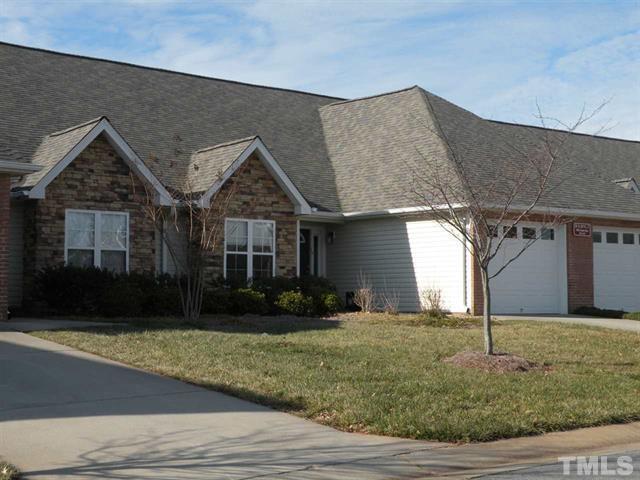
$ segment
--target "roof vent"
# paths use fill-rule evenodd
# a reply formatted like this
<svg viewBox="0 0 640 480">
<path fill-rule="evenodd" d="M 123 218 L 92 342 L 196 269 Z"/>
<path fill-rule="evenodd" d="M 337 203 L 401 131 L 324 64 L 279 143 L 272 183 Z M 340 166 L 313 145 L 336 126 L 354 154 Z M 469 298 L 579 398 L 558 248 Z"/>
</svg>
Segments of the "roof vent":
<svg viewBox="0 0 640 480">
<path fill-rule="evenodd" d="M 612 181 L 616 184 L 635 193 L 640 193 L 640 186 L 637 181 L 632 177 L 628 177 L 630 178 L 626 178 Z"/>
</svg>

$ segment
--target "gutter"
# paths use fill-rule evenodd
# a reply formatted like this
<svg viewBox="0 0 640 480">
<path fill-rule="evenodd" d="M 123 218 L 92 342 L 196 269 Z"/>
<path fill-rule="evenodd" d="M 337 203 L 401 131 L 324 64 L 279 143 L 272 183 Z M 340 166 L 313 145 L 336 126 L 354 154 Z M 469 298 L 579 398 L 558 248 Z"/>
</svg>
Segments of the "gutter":
<svg viewBox="0 0 640 480">
<path fill-rule="evenodd" d="M 431 209 L 424 206 L 414 206 L 401 208 L 377 210 L 365 211 L 357 211 L 340 213 L 334 212 L 319 212 L 315 211 L 308 215 L 301 216 L 301 219 L 312 221 L 340 223 L 351 220 L 356 220 L 374 218 L 381 218 L 406 214 L 428 213 Z M 540 208 L 532 209 L 531 214 L 550 214 L 608 219 L 632 221 L 640 221 L 640 214 L 582 209 L 554 208 Z M 525 206 L 515 206 L 511 210 L 516 212 L 529 208 Z M 459 204 L 452 206 L 457 209 L 463 209 L 465 205 Z M 448 207 L 442 206 L 443 209 Z"/>
<path fill-rule="evenodd" d="M 36 172 L 42 169 L 42 166 L 21 162 L 12 161 L 0 160 L 0 174 L 24 175 Z"/>
</svg>

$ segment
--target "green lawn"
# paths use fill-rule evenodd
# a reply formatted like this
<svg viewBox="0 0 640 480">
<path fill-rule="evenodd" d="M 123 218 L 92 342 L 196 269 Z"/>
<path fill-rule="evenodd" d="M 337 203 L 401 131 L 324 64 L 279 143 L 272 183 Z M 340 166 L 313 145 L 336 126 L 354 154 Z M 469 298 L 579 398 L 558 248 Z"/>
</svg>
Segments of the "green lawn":
<svg viewBox="0 0 640 480">
<path fill-rule="evenodd" d="M 482 333 L 478 325 L 451 324 L 465 328 L 426 327 L 414 316 L 377 316 L 342 317 L 342 321 L 263 318 L 215 319 L 207 331 L 175 326 L 156 329 L 138 327 L 102 328 L 86 331 L 61 331 L 39 332 L 34 335 L 290 412 L 345 430 L 441 441 L 482 441 L 640 419 L 640 334 L 549 323 L 510 322 L 495 326 L 496 348 L 551 367 L 525 373 L 494 374 L 442 364 L 441 360 L 463 350 L 482 349 Z"/>
</svg>

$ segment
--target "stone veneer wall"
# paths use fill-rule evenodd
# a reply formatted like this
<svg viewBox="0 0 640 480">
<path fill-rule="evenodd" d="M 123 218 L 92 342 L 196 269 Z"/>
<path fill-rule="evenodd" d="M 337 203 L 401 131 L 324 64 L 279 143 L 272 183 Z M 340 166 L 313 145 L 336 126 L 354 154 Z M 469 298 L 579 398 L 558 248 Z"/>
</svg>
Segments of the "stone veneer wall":
<svg viewBox="0 0 640 480">
<path fill-rule="evenodd" d="M 276 275 L 293 277 L 297 272 L 297 219 L 293 204 L 271 175 L 262 162 L 257 156 L 253 155 L 246 162 L 227 182 L 223 187 L 218 198 L 225 199 L 228 195 L 229 189 L 234 188 L 235 192 L 229 202 L 225 217 L 232 218 L 274 220 L 276 225 Z M 207 270 L 207 277 L 215 278 L 223 275 L 223 264 L 224 240 L 222 235 Z"/>
<path fill-rule="evenodd" d="M 72 209 L 129 212 L 129 271 L 153 271 L 155 267 L 155 229 L 153 223 L 145 217 L 142 207 L 145 197 L 144 187 L 138 179 L 130 174 L 130 168 L 102 135 L 95 140 L 46 187 L 46 199 L 30 201 L 25 211 L 24 279 L 26 300 L 31 295 L 34 273 L 44 267 L 64 263 L 65 227 L 65 209 Z"/>
</svg>

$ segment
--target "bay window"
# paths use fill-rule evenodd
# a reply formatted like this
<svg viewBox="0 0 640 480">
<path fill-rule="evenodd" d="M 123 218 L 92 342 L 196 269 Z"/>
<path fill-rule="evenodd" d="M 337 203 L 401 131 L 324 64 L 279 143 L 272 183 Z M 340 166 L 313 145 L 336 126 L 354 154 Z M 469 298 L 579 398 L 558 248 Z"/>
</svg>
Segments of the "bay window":
<svg viewBox="0 0 640 480">
<path fill-rule="evenodd" d="M 70 265 L 85 267 L 98 267 L 120 273 L 128 270 L 129 224 L 128 212 L 106 212 L 71 210 L 67 210 L 65 214 L 65 262 Z"/>
<path fill-rule="evenodd" d="M 275 270 L 275 222 L 266 220 L 227 219 L 225 224 L 224 274 L 227 279 L 243 281 L 251 279 L 270 277 L 274 276 Z"/>
</svg>

